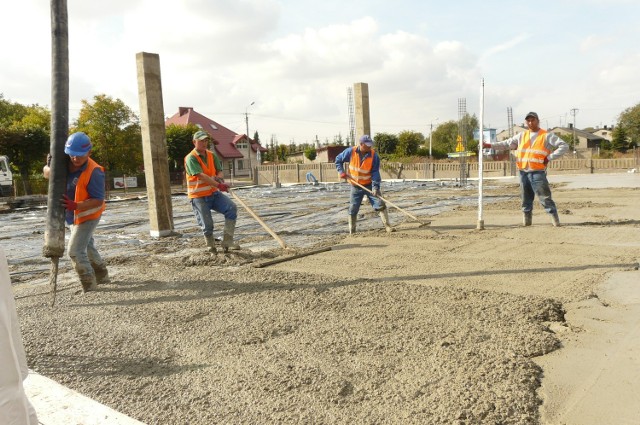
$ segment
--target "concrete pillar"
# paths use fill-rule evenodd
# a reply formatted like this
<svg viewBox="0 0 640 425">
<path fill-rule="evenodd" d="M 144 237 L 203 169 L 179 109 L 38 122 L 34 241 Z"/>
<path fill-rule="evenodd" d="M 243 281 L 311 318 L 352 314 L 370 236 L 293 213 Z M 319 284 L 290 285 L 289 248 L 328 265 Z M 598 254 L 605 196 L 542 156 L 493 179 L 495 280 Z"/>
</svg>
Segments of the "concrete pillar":
<svg viewBox="0 0 640 425">
<path fill-rule="evenodd" d="M 369 135 L 373 138 L 371 132 L 370 119 L 369 98 L 368 83 L 355 83 L 354 86 L 355 120 L 356 126 L 356 146 L 358 143 L 358 139 L 363 135 Z"/>
<path fill-rule="evenodd" d="M 150 236 L 155 237 L 161 237 L 173 234 L 173 225 L 171 192 L 165 132 L 159 54 L 141 52 L 136 54 L 140 115 L 144 163 L 148 200 L 150 224 Z"/>
</svg>

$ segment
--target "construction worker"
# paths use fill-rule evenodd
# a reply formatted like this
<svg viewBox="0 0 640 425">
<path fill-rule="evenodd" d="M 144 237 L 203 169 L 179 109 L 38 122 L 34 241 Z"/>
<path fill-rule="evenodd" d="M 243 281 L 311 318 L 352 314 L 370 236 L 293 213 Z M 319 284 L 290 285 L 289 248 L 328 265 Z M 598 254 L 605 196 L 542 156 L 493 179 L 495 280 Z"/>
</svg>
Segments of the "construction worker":
<svg viewBox="0 0 640 425">
<path fill-rule="evenodd" d="M 211 209 L 224 215 L 225 221 L 221 245 L 225 254 L 230 249 L 240 249 L 239 245 L 233 242 L 237 216 L 237 207 L 230 199 L 220 192 L 229 192 L 229 186 L 224 182 L 222 171 L 217 163 L 214 153 L 208 149 L 211 138 L 205 131 L 199 130 L 193 136 L 194 149 L 183 159 L 187 176 L 187 184 L 188 194 L 196 219 L 202 230 L 209 252 L 216 253 L 215 240 L 213 236 L 214 226 Z"/>
<path fill-rule="evenodd" d="M 95 230 L 106 207 L 105 198 L 105 177 L 104 168 L 90 158 L 92 146 L 90 138 L 84 132 L 77 132 L 70 135 L 66 141 L 64 152 L 69 156 L 66 188 L 61 203 L 66 210 L 65 219 L 71 230 L 68 246 L 68 252 L 71 262 L 79 277 L 84 292 L 95 290 L 97 284 L 103 284 L 110 283 L 107 267 L 96 248 L 93 236 Z M 49 164 L 43 170 L 45 177 L 49 177 Z"/>
<path fill-rule="evenodd" d="M 532 222 L 532 213 L 534 196 L 538 195 L 538 200 L 547 213 L 551 215 L 553 226 L 561 226 L 556 205 L 553 200 L 546 172 L 548 162 L 558 158 L 565 154 L 569 148 L 568 144 L 556 135 L 539 127 L 539 118 L 537 113 L 529 112 L 525 118 L 529 130 L 517 134 L 510 138 L 500 142 L 490 143 L 483 141 L 483 147 L 498 150 L 516 150 L 516 159 L 519 172 L 523 217 L 523 226 L 530 226 Z"/>
<path fill-rule="evenodd" d="M 362 135 L 359 140 L 359 146 L 355 147 L 349 147 L 337 156 L 335 160 L 336 167 L 341 179 L 347 179 L 352 185 L 351 189 L 349 211 L 349 233 L 354 234 L 356 230 L 357 215 L 363 199 L 365 195 L 374 209 L 379 214 L 387 232 L 392 232 L 396 229 L 390 227 L 388 213 L 384 200 L 380 199 L 381 194 L 380 189 L 381 177 L 379 172 L 380 160 L 378 155 L 373 148 L 373 141 L 369 135 Z M 343 163 L 349 163 L 349 173 L 345 172 L 343 168 Z"/>
</svg>

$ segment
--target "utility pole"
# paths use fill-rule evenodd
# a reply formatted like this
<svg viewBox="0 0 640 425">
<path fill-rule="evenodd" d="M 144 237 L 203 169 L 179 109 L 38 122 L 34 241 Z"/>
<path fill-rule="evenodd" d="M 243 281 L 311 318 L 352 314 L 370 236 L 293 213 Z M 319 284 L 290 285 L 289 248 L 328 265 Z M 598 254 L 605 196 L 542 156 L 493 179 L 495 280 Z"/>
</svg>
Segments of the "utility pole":
<svg viewBox="0 0 640 425">
<path fill-rule="evenodd" d="M 252 151 L 250 138 L 249 133 L 248 109 L 248 108 L 256 103 L 253 100 L 245 109 L 246 134 L 248 146 L 248 165 L 250 173 L 250 177 L 252 181 L 253 179 L 253 171 L 251 165 L 251 155 Z"/>
<path fill-rule="evenodd" d="M 570 110 L 571 114 L 573 117 L 573 146 L 574 152 L 575 154 L 576 146 L 575 148 L 576 142 L 576 128 L 575 117 L 579 109 L 575 108 L 574 108 Z"/>
</svg>

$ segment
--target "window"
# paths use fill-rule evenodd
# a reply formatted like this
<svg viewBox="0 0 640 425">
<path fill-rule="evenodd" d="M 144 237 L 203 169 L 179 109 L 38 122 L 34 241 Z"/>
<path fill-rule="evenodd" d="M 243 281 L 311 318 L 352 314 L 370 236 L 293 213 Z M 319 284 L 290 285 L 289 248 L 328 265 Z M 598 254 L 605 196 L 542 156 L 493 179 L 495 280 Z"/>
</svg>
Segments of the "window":
<svg viewBox="0 0 640 425">
<path fill-rule="evenodd" d="M 237 168 L 238 170 L 242 170 L 244 169 L 243 164 L 243 160 L 238 160 L 237 163 Z"/>
<path fill-rule="evenodd" d="M 217 130 L 218 128 L 212 123 L 210 123 L 210 127 L 214 130 Z"/>
</svg>

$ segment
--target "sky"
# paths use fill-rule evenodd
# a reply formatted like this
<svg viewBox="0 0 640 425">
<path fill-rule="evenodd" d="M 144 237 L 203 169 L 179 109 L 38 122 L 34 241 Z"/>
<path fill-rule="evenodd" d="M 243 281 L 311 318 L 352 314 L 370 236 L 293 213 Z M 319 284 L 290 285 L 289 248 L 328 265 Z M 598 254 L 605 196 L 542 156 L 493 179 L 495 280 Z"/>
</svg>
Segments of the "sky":
<svg viewBox="0 0 640 425">
<path fill-rule="evenodd" d="M 397 133 L 408 130 L 427 135 L 441 123 L 458 119 L 461 100 L 467 112 L 483 118 L 485 128 L 508 129 L 508 107 L 512 111 L 514 124 L 522 124 L 528 111 L 537 111 L 544 129 L 575 123 L 577 128 L 613 126 L 621 112 L 640 103 L 640 24 L 640 2 L 634 0 L 471 1 L 393 0 L 111 0 L 102 2 L 68 0 L 70 95 L 70 120 L 77 118 L 83 100 L 90 101 L 100 93 L 122 101 L 139 114 L 136 57 L 138 52 L 158 53 L 160 60 L 165 117 L 169 117 L 186 105 L 238 133 L 246 133 L 247 116 L 250 136 L 257 130 L 263 143 L 273 137 L 281 144 L 332 141 L 340 134 L 345 139 L 349 132 L 348 89 L 358 82 L 369 84 L 371 133 Z M 5 1 L 0 27 L 0 93 L 10 102 L 51 106 L 51 29 L 50 0 L 24 0 L 14 2 Z"/>
</svg>

